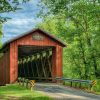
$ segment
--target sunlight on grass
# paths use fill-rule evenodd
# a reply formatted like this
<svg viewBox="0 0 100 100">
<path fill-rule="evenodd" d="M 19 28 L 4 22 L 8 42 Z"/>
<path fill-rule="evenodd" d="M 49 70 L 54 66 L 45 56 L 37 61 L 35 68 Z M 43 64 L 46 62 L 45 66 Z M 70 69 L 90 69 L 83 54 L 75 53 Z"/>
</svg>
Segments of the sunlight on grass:
<svg viewBox="0 0 100 100">
<path fill-rule="evenodd" d="M 20 86 L 16 84 L 12 84 L 14 85 L 9 85 L 0 87 L 0 100 L 2 99 L 5 100 L 10 100 L 16 98 L 14 99 L 21 100 L 54 100 L 50 98 L 51 97 L 46 96 L 43 94 L 34 90 L 32 91 L 28 89 L 27 89 L 24 87 Z"/>
</svg>

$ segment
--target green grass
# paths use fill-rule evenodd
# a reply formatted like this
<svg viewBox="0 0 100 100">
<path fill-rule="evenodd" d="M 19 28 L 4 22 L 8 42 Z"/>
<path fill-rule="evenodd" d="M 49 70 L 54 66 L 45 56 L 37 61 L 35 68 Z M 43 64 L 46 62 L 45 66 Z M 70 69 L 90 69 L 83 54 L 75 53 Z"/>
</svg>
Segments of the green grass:
<svg viewBox="0 0 100 100">
<path fill-rule="evenodd" d="M 100 95 L 100 92 L 98 92 L 96 93 Z"/>
<path fill-rule="evenodd" d="M 94 88 L 91 89 L 94 89 L 92 90 L 100 94 L 100 79 L 95 80 L 97 81 L 96 85 L 92 87 Z"/>
<path fill-rule="evenodd" d="M 0 89 L 0 100 L 53 100 L 53 99 L 47 96 L 46 96 L 43 94 L 34 90 L 35 91 L 32 91 L 28 89 L 27 89 L 24 87 L 20 86 L 16 84 L 11 84 L 13 85 L 1 86 Z"/>
</svg>

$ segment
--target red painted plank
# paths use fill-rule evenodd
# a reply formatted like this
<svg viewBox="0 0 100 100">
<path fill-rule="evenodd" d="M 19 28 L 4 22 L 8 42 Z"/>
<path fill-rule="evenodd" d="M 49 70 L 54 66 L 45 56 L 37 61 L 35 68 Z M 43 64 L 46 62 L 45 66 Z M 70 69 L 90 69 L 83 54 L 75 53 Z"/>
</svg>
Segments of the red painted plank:
<svg viewBox="0 0 100 100">
<path fill-rule="evenodd" d="M 52 61 L 53 65 L 52 67 L 53 77 L 62 77 L 62 49 L 61 45 L 60 45 L 54 41 L 50 38 L 43 34 L 39 33 L 37 34 L 39 34 L 43 37 L 45 38 L 42 40 L 33 40 L 32 37 L 33 34 L 30 34 L 15 41 L 11 43 L 10 44 L 10 83 L 12 83 L 16 81 L 17 80 L 18 72 L 18 66 L 17 62 L 18 58 L 18 46 L 21 45 L 37 46 L 54 46 L 55 48 L 53 51 L 53 57 Z"/>
</svg>

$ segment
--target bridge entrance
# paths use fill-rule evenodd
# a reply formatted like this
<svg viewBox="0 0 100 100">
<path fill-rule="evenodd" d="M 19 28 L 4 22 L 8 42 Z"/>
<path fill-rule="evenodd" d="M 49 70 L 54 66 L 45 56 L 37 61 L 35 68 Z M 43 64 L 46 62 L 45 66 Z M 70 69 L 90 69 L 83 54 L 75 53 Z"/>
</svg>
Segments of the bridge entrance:
<svg viewBox="0 0 100 100">
<path fill-rule="evenodd" d="M 39 81 L 53 81 L 51 80 L 57 77 L 61 77 L 63 76 L 62 69 L 63 66 L 62 61 L 62 57 L 63 47 L 67 46 L 66 45 L 58 39 L 56 38 L 52 35 L 40 29 L 34 29 L 30 31 L 14 38 L 6 42 L 0 50 L 3 54 L 2 58 L 0 60 L 0 74 L 1 72 L 0 79 L 0 85 L 2 85 L 16 82 L 18 78 L 18 77 L 22 77 L 27 78 L 32 80 L 33 79 Z"/>
<path fill-rule="evenodd" d="M 22 77 L 33 80 L 40 81 L 51 81 L 52 79 L 52 49 L 55 47 L 45 46 L 19 46 L 18 49 L 18 77 Z"/>
</svg>

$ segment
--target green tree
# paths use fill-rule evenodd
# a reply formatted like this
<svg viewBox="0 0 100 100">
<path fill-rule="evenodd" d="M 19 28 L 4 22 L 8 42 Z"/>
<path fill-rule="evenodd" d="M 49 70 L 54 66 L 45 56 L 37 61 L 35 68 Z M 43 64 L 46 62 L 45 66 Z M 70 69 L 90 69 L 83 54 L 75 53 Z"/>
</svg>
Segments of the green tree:
<svg viewBox="0 0 100 100">
<path fill-rule="evenodd" d="M 21 9 L 20 6 L 20 4 L 25 3 L 31 0 L 0 0 L 0 14 L 4 13 L 12 12 L 16 12 L 14 11 Z M 7 17 L 3 17 L 0 15 L 0 47 L 1 49 L 2 45 L 1 39 L 3 34 L 2 31 L 2 24 L 10 18 Z"/>
<path fill-rule="evenodd" d="M 12 12 L 12 11 L 15 12 L 17 10 L 21 9 L 20 6 L 21 3 L 25 3 L 31 0 L 19 0 L 21 1 L 17 0 L 0 0 L 0 14 L 5 13 Z M 6 20 L 10 18 L 6 17 L 3 17 L 0 15 L 0 39 L 2 36 L 2 24 L 6 21 L 8 21 Z M 0 40 L 0 45 L 1 43 L 1 38 Z"/>
<path fill-rule="evenodd" d="M 100 35 L 99 36 L 100 26 L 100 17 L 99 19 L 100 13 L 99 14 L 100 8 L 100 4 L 99 0 L 40 0 L 40 2 L 39 6 L 42 8 L 38 16 L 39 16 L 44 18 L 48 16 L 56 16 L 56 20 L 58 19 L 58 23 L 56 23 L 56 26 L 58 26 L 56 30 L 59 29 L 60 34 L 62 33 L 62 35 L 57 35 L 60 36 L 61 36 L 68 42 L 69 42 L 70 48 L 69 52 L 68 51 L 64 51 L 68 53 L 69 53 L 69 56 L 66 58 L 70 57 L 70 61 L 69 65 L 73 65 L 73 66 L 72 70 L 76 72 L 77 74 L 79 74 L 79 77 L 82 78 L 86 79 L 94 77 L 99 77 L 100 79 L 100 64 L 99 50 L 100 44 L 99 46 L 100 39 L 99 41 Z M 65 23 L 66 29 L 61 26 L 64 24 L 60 23 L 59 24 L 59 20 L 61 22 L 62 19 Z M 63 31 L 64 32 L 66 33 L 64 35 Z M 70 35 L 65 35 L 68 34 Z M 48 24 L 49 26 L 49 23 Z"/>
<path fill-rule="evenodd" d="M 14 11 L 12 12 L 14 12 L 19 9 L 21 9 L 20 6 L 21 3 L 25 3 L 29 1 L 30 0 L 0 0 L 0 13 L 6 13 Z M 6 21 L 7 21 L 8 17 L 4 17 L 0 16 L 0 22 L 2 22 L 2 23 Z"/>
<path fill-rule="evenodd" d="M 17 0 L 0 0 L 0 14 L 4 13 L 12 12 L 16 12 L 14 11 L 21 9 L 20 6 L 21 3 L 25 3 L 31 0 L 19 0 L 21 1 Z M 6 17 L 3 17 L 0 15 L 0 38 L 2 35 L 2 30 L 1 25 L 2 27 L 3 22 L 8 21 L 6 20 L 10 18 Z"/>
</svg>

